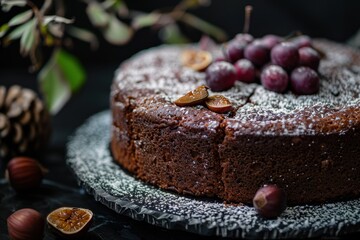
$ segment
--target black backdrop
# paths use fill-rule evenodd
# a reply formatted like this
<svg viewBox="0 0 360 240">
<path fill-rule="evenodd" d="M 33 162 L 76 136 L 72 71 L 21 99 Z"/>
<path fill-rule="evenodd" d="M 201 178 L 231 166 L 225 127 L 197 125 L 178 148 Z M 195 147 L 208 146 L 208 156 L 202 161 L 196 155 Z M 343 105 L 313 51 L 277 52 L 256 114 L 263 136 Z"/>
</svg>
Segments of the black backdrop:
<svg viewBox="0 0 360 240">
<path fill-rule="evenodd" d="M 219 26 L 227 32 L 230 37 L 242 30 L 244 6 L 251 4 L 254 8 L 251 24 L 250 32 L 256 37 L 271 33 L 282 35 L 286 35 L 295 30 L 299 30 L 313 37 L 318 37 L 327 38 L 335 41 L 344 42 L 357 32 L 360 27 L 360 1 L 354 0 L 304 0 L 300 1 L 278 0 L 212 0 L 212 4 L 208 7 L 197 9 L 192 12 L 197 15 Z M 81 58 L 82 62 L 98 65 L 119 62 L 141 49 L 157 45 L 161 43 L 158 38 L 157 33 L 147 29 L 142 30 L 136 33 L 133 40 L 127 45 L 119 47 L 113 46 L 105 42 L 102 38 L 100 32 L 92 28 L 85 14 L 85 5 L 81 1 L 71 0 L 66 0 L 67 16 L 70 18 L 75 17 L 77 25 L 93 30 L 98 34 L 101 41 L 100 48 L 96 51 L 90 51 L 89 47 L 86 43 L 76 42 L 74 48 L 69 50 Z M 18 53 L 18 44 L 14 43 L 6 49 L 0 48 L 0 69 L 18 66 L 22 66 L 26 68 L 28 61 L 21 58 Z M 128 8 L 144 11 L 150 11 L 159 8 L 174 6 L 180 0 L 158 0 L 154 1 L 138 0 L 127 0 Z M 183 26 L 185 30 L 193 41 L 197 41 L 201 37 L 199 33 Z M 0 24 L 3 23 L 12 16 L 16 9 L 9 13 L 0 12 Z"/>
<path fill-rule="evenodd" d="M 295 30 L 299 30 L 313 37 L 327 38 L 339 42 L 345 42 L 360 29 L 360 0 L 304 0 L 300 1 L 278 0 L 212 0 L 212 4 L 208 7 L 201 8 L 193 11 L 197 15 L 221 27 L 232 37 L 242 30 L 243 24 L 244 7 L 250 3 L 254 8 L 250 32 L 256 37 L 271 33 L 282 35 L 286 35 Z M 100 32 L 95 30 L 101 40 L 100 47 L 97 51 L 90 51 L 89 45 L 78 41 L 70 51 L 76 55 L 84 63 L 87 73 L 87 82 L 81 91 L 71 98 L 70 102 L 53 118 L 53 132 L 50 150 L 55 150 L 58 154 L 63 155 L 65 151 L 65 144 L 69 135 L 89 116 L 101 110 L 108 109 L 109 103 L 109 91 L 114 71 L 121 62 L 140 50 L 161 44 L 157 33 L 147 28 L 136 33 L 133 39 L 129 44 L 122 46 L 114 46 L 107 43 L 102 39 Z M 37 90 L 36 74 L 28 74 L 29 61 L 19 56 L 19 44 L 16 42 L 6 48 L 0 47 L 0 85 L 8 85 L 17 84 Z M 85 5 L 79 0 L 65 0 L 68 11 L 66 17 L 75 17 L 78 26 L 93 29 L 85 14 Z M 173 6 L 180 0 L 127 0 L 128 8 L 144 11 L 151 11 L 155 9 Z M 202 35 L 198 32 L 185 28 L 192 40 L 197 41 Z M 0 25 L 13 16 L 14 12 L 6 13 L 0 12 Z M 38 3 L 43 1 L 36 0 L 33 2 Z M 15 13 L 20 9 L 14 9 Z"/>
<path fill-rule="evenodd" d="M 300 1 L 280 0 L 213 0 L 210 7 L 195 10 L 194 13 L 224 29 L 230 37 L 242 30 L 243 22 L 243 12 L 245 5 L 250 4 L 254 7 L 250 32 L 257 37 L 270 33 L 285 35 L 295 30 L 299 30 L 313 37 L 327 38 L 335 41 L 344 42 L 357 32 L 360 27 L 360 0 L 304 0 Z M 69 103 L 52 119 L 53 134 L 48 150 L 44 155 L 42 162 L 51 172 L 45 178 L 75 188 L 77 184 L 75 179 L 65 164 L 66 144 L 69 136 L 91 115 L 109 107 L 109 91 L 114 71 L 120 62 L 142 49 L 161 44 L 156 33 L 146 29 L 138 32 L 130 43 L 124 46 L 116 47 L 108 44 L 102 39 L 99 50 L 92 52 L 87 44 L 76 42 L 74 48 L 69 50 L 77 55 L 85 65 L 87 72 L 87 82 L 83 89 L 73 97 Z M 84 200 L 76 205 L 82 205 L 90 204 L 96 215 L 107 211 L 106 216 L 110 218 L 117 218 L 117 226 L 107 224 L 93 231 L 100 236 L 108 236 L 104 233 L 116 234 L 117 238 L 132 239 L 200 239 L 199 237 L 152 227 L 146 224 L 136 222 L 124 217 L 118 216 L 94 201 L 91 197 L 83 196 Z M 9 48 L 0 48 L 0 85 L 20 84 L 27 87 L 37 88 L 36 75 L 27 72 L 29 61 L 19 56 L 18 43 L 13 43 Z M 6 219 L 10 212 L 21 207 L 32 207 L 39 209 L 36 201 L 30 205 L 13 196 L 14 201 L 5 200 L 0 191 L 0 238 L 6 235 Z M 77 25 L 88 28 L 92 27 L 84 14 L 85 5 L 79 1 L 73 0 L 66 0 L 68 11 L 67 17 L 76 17 Z M 180 1 L 172 0 L 128 0 L 127 2 L 130 8 L 146 11 L 161 7 L 171 6 Z M 12 14 L 0 12 L 0 25 L 10 18 Z M 185 28 L 193 40 L 198 41 L 200 33 Z M 0 180 L 3 176 L 4 166 L 0 161 Z M 51 209 L 47 207 L 41 211 L 44 214 L 48 213 Z M 3 183 L 0 187 L 12 193 Z M 46 193 L 41 199 L 48 197 Z M 54 239 L 46 235 L 46 239 Z M 351 239 L 358 239 L 357 236 Z M 349 239 L 349 236 L 343 238 Z M 3 198 L 5 202 L 1 202 Z"/>
<path fill-rule="evenodd" d="M 360 29 L 360 0 L 304 0 L 300 1 L 278 0 L 212 0 L 212 4 L 208 7 L 200 8 L 192 11 L 197 15 L 217 25 L 226 31 L 230 38 L 242 30 L 243 25 L 244 7 L 250 3 L 254 8 L 251 24 L 250 31 L 256 38 L 270 33 L 281 35 L 286 35 L 295 30 L 299 30 L 313 37 L 327 38 L 339 42 L 345 42 Z M 85 4 L 79 0 L 65 0 L 67 11 L 66 17 L 71 18 L 75 17 L 77 25 L 86 28 L 93 29 L 100 39 L 100 48 L 96 51 L 91 51 L 88 44 L 80 42 L 75 42 L 74 46 L 70 51 L 78 57 L 85 66 L 87 73 L 87 81 L 83 89 L 71 98 L 70 102 L 53 118 L 53 137 L 51 145 L 63 154 L 67 137 L 90 115 L 104 109 L 108 109 L 109 101 L 109 91 L 114 71 L 121 62 L 140 50 L 161 44 L 157 33 L 149 29 L 143 29 L 136 33 L 133 39 L 129 44 L 122 46 L 113 46 L 104 41 L 99 31 L 91 27 L 85 12 Z M 28 73 L 29 60 L 22 58 L 19 54 L 19 43 L 15 42 L 7 48 L 0 47 L 0 85 L 8 85 L 17 84 L 37 90 L 36 74 Z M 147 12 L 160 8 L 170 7 L 180 2 L 179 0 L 126 0 L 129 8 Z M 198 32 L 183 26 L 185 30 L 193 41 L 198 41 L 202 34 Z M 15 9 L 9 13 L 0 12 L 0 25 L 13 16 L 15 12 L 22 9 Z M 43 1 L 33 0 L 38 4 Z"/>
</svg>

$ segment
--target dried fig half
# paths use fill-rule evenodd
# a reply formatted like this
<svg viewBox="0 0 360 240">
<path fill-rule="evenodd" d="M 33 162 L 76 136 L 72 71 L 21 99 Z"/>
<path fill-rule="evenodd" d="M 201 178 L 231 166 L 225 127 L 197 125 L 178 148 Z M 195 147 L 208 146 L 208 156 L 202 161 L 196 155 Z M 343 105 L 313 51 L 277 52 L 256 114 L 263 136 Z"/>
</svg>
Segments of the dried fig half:
<svg viewBox="0 0 360 240">
<path fill-rule="evenodd" d="M 187 106 L 192 106 L 203 103 L 208 96 L 207 86 L 202 85 L 191 91 L 187 93 L 183 96 L 174 101 L 174 103 L 178 106 L 182 106 L 180 107 Z"/>
<path fill-rule="evenodd" d="M 64 237 L 69 238 L 77 238 L 87 232 L 91 221 L 93 217 L 92 211 L 87 209 L 82 208 L 68 207 L 61 207 L 51 212 L 47 217 L 47 222 L 49 227 L 56 233 Z"/>
<path fill-rule="evenodd" d="M 214 95 L 209 97 L 208 97 L 205 102 L 207 108 L 214 112 L 219 113 L 224 113 L 229 111 L 232 109 L 232 105 L 230 101 L 225 97 L 221 95 Z"/>
<path fill-rule="evenodd" d="M 196 71 L 202 71 L 206 69 L 212 62 L 212 56 L 210 52 L 199 50 L 186 50 L 182 53 L 181 58 L 181 63 L 185 66 L 190 68 Z"/>
</svg>

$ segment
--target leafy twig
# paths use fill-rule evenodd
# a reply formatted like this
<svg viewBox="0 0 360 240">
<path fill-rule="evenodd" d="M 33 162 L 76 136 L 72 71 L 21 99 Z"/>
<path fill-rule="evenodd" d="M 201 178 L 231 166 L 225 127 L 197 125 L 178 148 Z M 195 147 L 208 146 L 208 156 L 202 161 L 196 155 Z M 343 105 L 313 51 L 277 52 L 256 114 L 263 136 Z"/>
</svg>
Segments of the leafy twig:
<svg viewBox="0 0 360 240">
<path fill-rule="evenodd" d="M 45 0 L 40 10 L 41 15 L 45 15 L 49 10 L 53 3 L 53 0 Z"/>
<path fill-rule="evenodd" d="M 43 15 L 42 14 L 37 6 L 31 1 L 27 0 L 26 2 L 29 7 L 33 10 L 34 14 L 38 20 L 38 23 L 41 23 L 43 19 L 42 18 Z"/>
<path fill-rule="evenodd" d="M 89 43 L 92 49 L 98 48 L 97 36 L 88 30 L 73 26 L 75 22 L 74 18 L 66 18 L 66 9 L 63 0 L 44 0 L 40 7 L 29 0 L 1 0 L 2 9 L 7 12 L 13 7 L 23 7 L 28 6 L 32 8 L 15 16 L 7 23 L 0 26 L 0 38 L 4 38 L 3 42 L 6 46 L 12 41 L 20 39 L 20 51 L 23 56 L 29 56 L 32 63 L 31 70 L 35 71 L 41 69 L 38 79 L 48 107 L 53 113 L 58 112 L 72 94 L 78 90 L 85 81 L 85 72 L 77 59 L 63 49 L 71 36 Z M 106 40 L 113 45 L 124 45 L 132 39 L 135 32 L 142 28 L 149 27 L 158 30 L 163 41 L 170 43 L 187 42 L 188 40 L 182 33 L 177 22 L 184 23 L 209 35 L 220 41 L 226 40 L 226 34 L 219 28 L 189 13 L 189 9 L 210 4 L 210 0 L 183 0 L 173 8 L 153 11 L 149 13 L 140 12 L 128 9 L 124 0 L 78 0 L 86 4 L 86 12 L 93 26 L 99 29 Z M 53 47 L 52 57 L 42 66 L 41 46 Z M 126 22 L 131 21 L 130 27 Z"/>
<path fill-rule="evenodd" d="M 227 36 L 225 32 L 219 28 L 195 16 L 189 13 L 185 13 L 178 19 L 197 29 L 211 36 L 216 38 L 218 41 L 222 42 L 226 40 Z"/>
</svg>

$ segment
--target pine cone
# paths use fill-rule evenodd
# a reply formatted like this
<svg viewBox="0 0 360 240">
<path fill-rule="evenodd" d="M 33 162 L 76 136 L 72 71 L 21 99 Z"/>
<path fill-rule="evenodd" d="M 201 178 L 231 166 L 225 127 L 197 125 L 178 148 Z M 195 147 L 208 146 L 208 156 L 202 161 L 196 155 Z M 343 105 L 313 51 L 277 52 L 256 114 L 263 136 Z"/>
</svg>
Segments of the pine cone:
<svg viewBox="0 0 360 240">
<path fill-rule="evenodd" d="M 48 113 L 44 106 L 43 102 L 37 97 L 36 93 L 29 89 L 23 88 L 15 84 L 8 89 L 4 86 L 0 86 L 0 158 L 7 159 L 15 156 L 22 155 L 32 156 L 36 155 L 45 147 L 50 135 L 50 118 Z"/>
</svg>

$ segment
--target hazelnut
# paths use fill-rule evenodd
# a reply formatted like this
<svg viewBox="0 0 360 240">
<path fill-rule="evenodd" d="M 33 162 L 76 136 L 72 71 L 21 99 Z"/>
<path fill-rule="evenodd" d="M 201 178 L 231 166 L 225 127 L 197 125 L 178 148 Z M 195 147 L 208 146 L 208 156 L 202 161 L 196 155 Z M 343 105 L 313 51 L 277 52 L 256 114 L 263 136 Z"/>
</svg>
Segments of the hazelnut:
<svg viewBox="0 0 360 240">
<path fill-rule="evenodd" d="M 88 230 L 93 217 L 92 211 L 87 209 L 82 208 L 68 207 L 61 207 L 51 212 L 47 217 L 47 222 L 50 229 L 57 234 L 63 237 L 68 238 L 77 238 L 85 234 Z"/>
<path fill-rule="evenodd" d="M 205 102 L 206 106 L 212 111 L 216 112 L 217 113 L 224 113 L 229 111 L 232 109 L 232 105 L 230 101 L 225 97 L 221 95 L 215 95 L 208 97 Z"/>
<path fill-rule="evenodd" d="M 284 191 L 280 188 L 275 185 L 265 185 L 265 186 L 259 189 L 256 193 L 254 198 L 253 199 L 253 204 L 255 208 L 260 215 L 265 218 L 272 219 L 278 217 L 286 208 L 286 195 Z"/>
<path fill-rule="evenodd" d="M 28 192 L 37 188 L 40 184 L 43 178 L 43 172 L 41 167 L 39 163 L 35 160 L 31 158 L 25 157 L 16 157 L 9 162 L 7 166 L 7 173 L 6 173 L 12 187 L 19 193 L 23 193 Z"/>
<path fill-rule="evenodd" d="M 8 232 L 10 239 L 15 240 L 38 240 L 43 239 L 44 225 L 44 220 L 39 212 L 33 209 L 25 208 L 19 210 L 15 212 L 7 218 L 7 222 Z"/>
<path fill-rule="evenodd" d="M 187 93 L 183 96 L 177 99 L 174 103 L 178 106 L 192 106 L 203 103 L 208 96 L 208 94 L 207 87 L 203 85 L 196 88 L 196 89 L 191 91 Z"/>
</svg>

